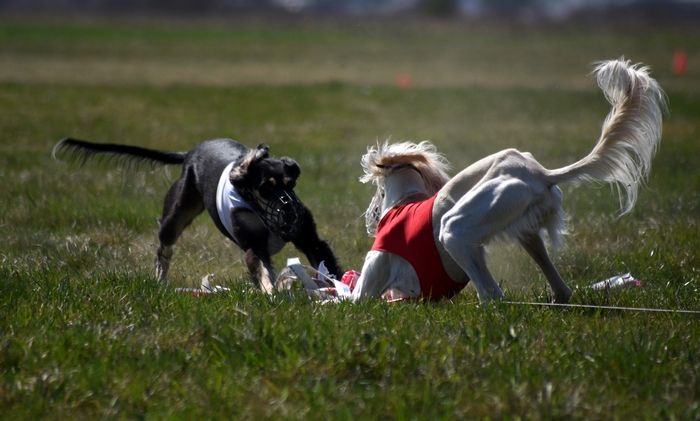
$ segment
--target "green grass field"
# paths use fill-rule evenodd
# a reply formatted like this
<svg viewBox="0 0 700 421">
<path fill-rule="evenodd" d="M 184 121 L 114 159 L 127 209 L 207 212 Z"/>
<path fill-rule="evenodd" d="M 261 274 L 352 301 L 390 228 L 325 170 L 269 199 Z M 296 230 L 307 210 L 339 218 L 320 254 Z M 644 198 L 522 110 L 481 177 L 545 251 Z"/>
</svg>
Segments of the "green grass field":
<svg viewBox="0 0 700 421">
<path fill-rule="evenodd" d="M 359 269 L 372 240 L 365 235 L 363 212 L 374 192 L 358 182 L 361 156 L 376 140 L 432 140 L 451 162 L 455 172 L 486 155 L 511 146 L 530 152 L 548 168 L 566 165 L 590 152 L 609 107 L 589 75 L 593 61 L 621 57 L 648 64 L 671 101 L 662 144 L 634 211 L 620 218 L 617 198 L 608 186 L 564 187 L 564 206 L 572 221 L 568 247 L 554 254 L 555 265 L 574 289 L 575 304 L 700 310 L 700 152 L 700 36 L 671 29 L 631 32 L 581 28 L 559 29 L 484 27 L 461 23 L 362 21 L 326 22 L 169 22 L 1 21 L 0 26 L 0 409 L 1 419 L 385 419 L 408 420 L 467 419 L 647 419 L 700 420 L 700 315 L 593 309 L 556 309 L 500 303 L 479 304 L 472 287 L 453 301 L 430 305 L 369 303 L 324 305 L 301 298 L 267 297 L 251 289 L 240 250 L 221 236 L 204 214 L 186 231 L 175 249 L 168 286 L 158 285 L 152 275 L 157 223 L 164 194 L 180 169 L 128 171 L 103 161 L 79 165 L 51 160 L 52 146 L 64 136 L 182 151 L 207 138 L 229 137 L 251 146 L 266 141 L 274 155 L 295 157 L 303 170 L 297 193 L 314 212 L 322 236 L 330 240 L 345 269 Z M 519 248 L 500 243 L 492 248 L 489 263 L 510 300 L 546 303 L 550 297 L 544 277 Z M 643 283 L 640 288 L 593 292 L 584 286 L 628 270 Z M 206 273 L 232 293 L 200 298 L 174 293 L 172 286 L 195 286 Z M 671 58 L 678 47 L 688 52 L 688 72 L 680 77 L 671 71 Z M 278 269 L 299 253 L 289 245 L 275 260 Z M 401 71 L 412 75 L 411 89 L 398 89 L 394 82 Z"/>
</svg>

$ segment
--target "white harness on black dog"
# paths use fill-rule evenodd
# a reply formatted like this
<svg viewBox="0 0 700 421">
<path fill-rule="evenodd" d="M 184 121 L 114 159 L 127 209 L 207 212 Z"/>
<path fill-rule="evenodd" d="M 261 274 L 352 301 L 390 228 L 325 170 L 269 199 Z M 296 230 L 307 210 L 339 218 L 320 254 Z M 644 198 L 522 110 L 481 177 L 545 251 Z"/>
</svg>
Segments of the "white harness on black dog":
<svg viewBox="0 0 700 421">
<path fill-rule="evenodd" d="M 230 173 L 234 163 L 230 163 L 222 172 L 217 188 L 216 204 L 218 213 L 222 223 L 233 238 L 233 222 L 231 218 L 231 210 L 238 208 L 247 209 L 254 213 L 270 231 L 274 235 L 285 241 L 290 241 L 300 236 L 305 211 L 294 191 L 282 191 L 273 195 L 272 199 L 256 201 L 252 192 L 247 190 L 242 193 L 237 191 L 230 181 Z"/>
<path fill-rule="evenodd" d="M 244 200 L 240 194 L 230 182 L 230 175 L 234 162 L 232 162 L 225 168 L 220 177 L 217 189 L 216 203 L 218 214 L 222 223 L 231 236 L 233 237 L 233 223 L 231 217 L 231 211 L 235 208 L 243 208 L 255 212 L 250 204 Z"/>
</svg>

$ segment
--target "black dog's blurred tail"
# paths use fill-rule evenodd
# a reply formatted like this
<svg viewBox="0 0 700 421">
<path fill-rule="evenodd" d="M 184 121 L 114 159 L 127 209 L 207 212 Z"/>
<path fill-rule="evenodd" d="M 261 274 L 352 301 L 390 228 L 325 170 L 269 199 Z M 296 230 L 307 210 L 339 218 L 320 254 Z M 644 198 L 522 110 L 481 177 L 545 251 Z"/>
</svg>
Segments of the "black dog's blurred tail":
<svg viewBox="0 0 700 421">
<path fill-rule="evenodd" d="M 130 164 L 148 163 L 152 166 L 169 165 L 178 165 L 183 163 L 187 152 L 175 152 L 154 150 L 133 146 L 113 144 L 105 144 L 95 143 L 69 138 L 64 138 L 56 144 L 51 155 L 57 160 L 56 154 L 64 152 L 70 153 L 72 157 L 80 159 L 82 165 L 95 156 L 103 154 L 111 158 L 116 158 L 119 162 Z"/>
</svg>

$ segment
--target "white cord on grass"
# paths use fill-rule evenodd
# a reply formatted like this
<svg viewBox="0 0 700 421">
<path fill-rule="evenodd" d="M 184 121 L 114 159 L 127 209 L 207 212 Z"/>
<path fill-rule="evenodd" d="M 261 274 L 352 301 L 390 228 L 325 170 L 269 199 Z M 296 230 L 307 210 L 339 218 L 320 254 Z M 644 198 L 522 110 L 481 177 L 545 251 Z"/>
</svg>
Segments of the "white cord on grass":
<svg viewBox="0 0 700 421">
<path fill-rule="evenodd" d="M 545 306 L 573 308 L 599 309 L 610 310 L 620 310 L 631 311 L 652 312 L 675 313 L 692 314 L 700 314 L 700 310 L 668 309 L 650 308 L 628 307 L 604 306 L 595 305 L 577 304 L 549 303 L 525 302 L 518 302 L 502 301 L 503 304 L 525 305 L 540 306 Z"/>
</svg>

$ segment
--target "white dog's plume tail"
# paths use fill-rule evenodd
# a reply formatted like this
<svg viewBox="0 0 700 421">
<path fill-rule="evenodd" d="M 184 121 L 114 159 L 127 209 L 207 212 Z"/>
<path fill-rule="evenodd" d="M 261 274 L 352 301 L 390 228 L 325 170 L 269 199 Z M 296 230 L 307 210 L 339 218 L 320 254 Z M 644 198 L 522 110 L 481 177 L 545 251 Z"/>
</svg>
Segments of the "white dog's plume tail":
<svg viewBox="0 0 700 421">
<path fill-rule="evenodd" d="M 593 73 L 597 78 L 597 82 L 612 107 L 603 125 L 600 139 L 590 154 L 578 162 L 563 168 L 548 171 L 548 179 L 554 184 L 598 181 L 616 183 L 619 194 L 624 188 L 626 203 L 620 195 L 622 213 L 628 213 L 636 203 L 638 186 L 643 183 L 650 171 L 651 160 L 655 154 L 661 140 L 662 124 L 662 114 L 667 112 L 666 96 L 658 84 L 648 73 L 648 68 L 630 64 L 630 62 L 621 59 L 598 63 Z"/>
</svg>

